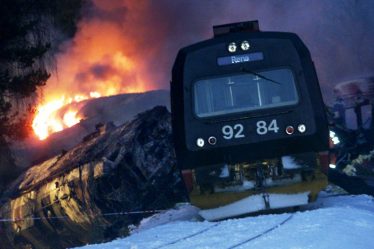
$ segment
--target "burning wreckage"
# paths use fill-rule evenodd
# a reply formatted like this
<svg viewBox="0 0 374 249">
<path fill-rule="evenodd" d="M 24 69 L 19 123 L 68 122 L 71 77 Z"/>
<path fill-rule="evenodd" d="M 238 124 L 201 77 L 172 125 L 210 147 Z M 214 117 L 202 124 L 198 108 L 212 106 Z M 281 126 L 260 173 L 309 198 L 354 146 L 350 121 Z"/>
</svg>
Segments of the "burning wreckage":
<svg viewBox="0 0 374 249">
<path fill-rule="evenodd" d="M 0 225 L 0 248 L 63 248 L 108 240 L 129 234 L 129 225 L 138 223 L 146 215 L 150 215 L 153 210 L 169 208 L 178 202 L 187 200 L 187 196 L 176 165 L 172 140 L 170 113 L 163 107 L 156 107 L 140 114 L 134 120 L 117 127 L 110 123 L 97 127 L 97 131 L 85 137 L 82 143 L 72 149 L 31 168 L 18 178 L 1 198 L 0 218 L 4 221 Z M 369 107 L 373 111 L 373 97 L 365 90 L 362 95 L 356 93 L 347 96 L 343 89 L 354 89 L 337 85 L 337 102 L 330 109 L 330 116 L 335 125 L 330 127 L 333 134 L 334 146 L 331 150 L 332 163 L 328 172 L 329 180 L 341 186 L 352 193 L 362 193 L 373 194 L 372 182 L 374 177 L 373 122 L 360 122 L 363 116 L 361 112 Z M 358 129 L 348 129 L 346 113 L 354 109 L 357 119 Z M 147 210 L 151 212 L 144 214 L 137 210 Z"/>
<path fill-rule="evenodd" d="M 31 168 L 18 178 L 3 196 L 0 211 L 2 221 L 0 229 L 0 248 L 65 248 L 83 244 L 104 241 L 129 234 L 128 226 L 137 223 L 143 218 L 145 214 L 135 212 L 131 215 L 127 215 L 133 211 L 163 209 L 172 207 L 177 202 L 186 201 L 184 189 L 176 165 L 172 146 L 170 114 L 165 107 L 156 107 L 151 110 L 141 113 L 133 120 L 119 127 L 110 124 L 99 127 L 96 132 L 86 137 L 82 143 L 72 149 Z"/>
<path fill-rule="evenodd" d="M 331 163 L 328 172 L 329 181 L 334 183 L 340 186 L 352 194 L 367 194 L 374 195 L 374 77 L 367 77 L 340 83 L 334 89 L 336 100 L 333 106 L 329 108 L 329 115 L 333 125 L 330 128 L 331 147 L 330 156 Z"/>
</svg>

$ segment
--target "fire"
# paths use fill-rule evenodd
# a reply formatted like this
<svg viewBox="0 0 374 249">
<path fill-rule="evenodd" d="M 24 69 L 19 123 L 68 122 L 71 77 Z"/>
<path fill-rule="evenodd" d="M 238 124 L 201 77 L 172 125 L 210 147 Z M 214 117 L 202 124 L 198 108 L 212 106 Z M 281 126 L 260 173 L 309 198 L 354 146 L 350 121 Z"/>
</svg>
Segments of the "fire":
<svg viewBox="0 0 374 249">
<path fill-rule="evenodd" d="M 152 35 L 155 30 L 152 26 L 144 22 L 143 17 L 153 9 L 152 4 L 145 2 L 140 3 L 126 0 L 114 1 L 92 0 L 93 12 L 82 19 L 78 25 L 77 33 L 73 39 L 62 44 L 60 48 L 61 53 L 57 55 L 57 70 L 52 75 L 43 89 L 42 97 L 36 109 L 36 113 L 32 126 L 35 134 L 41 139 L 45 139 L 52 133 L 57 132 L 77 124 L 83 118 L 76 106 L 71 104 L 94 98 L 126 93 L 142 92 L 155 89 L 157 84 L 151 83 L 160 77 L 159 62 L 164 60 L 158 55 L 163 54 L 158 50 L 164 45 L 158 36 Z M 156 70 L 157 74 L 150 74 L 151 70 Z M 153 40 L 150 47 L 149 39 Z"/>
<path fill-rule="evenodd" d="M 90 97 L 92 98 L 96 98 L 101 97 L 101 94 L 97 92 L 90 92 Z"/>
<path fill-rule="evenodd" d="M 51 132 L 57 132 L 62 130 L 63 129 L 63 125 L 59 122 L 57 122 L 55 118 L 51 118 L 56 111 L 61 108 L 64 104 L 64 99 L 58 99 L 60 100 L 55 100 L 48 103 L 44 105 L 38 106 L 37 111 L 36 117 L 34 118 L 32 126 L 35 133 L 41 140 L 45 139 L 49 134 Z"/>
<path fill-rule="evenodd" d="M 135 88 L 137 87 L 122 89 L 118 89 L 113 86 L 109 86 L 105 93 L 103 94 L 97 91 L 90 91 L 88 95 L 82 94 L 78 94 L 71 97 L 67 98 L 63 96 L 58 98 L 52 99 L 43 104 L 39 104 L 36 109 L 36 113 L 32 125 L 35 135 L 41 140 L 46 139 L 50 134 L 61 131 L 65 129 L 73 126 L 79 123 L 84 117 L 79 115 L 78 110 L 73 108 L 75 106 L 68 106 L 68 110 L 61 110 L 66 106 L 73 103 L 79 103 L 85 100 L 102 97 L 105 96 L 109 96 L 121 93 L 127 93 L 142 92 L 146 90 L 141 87 Z"/>
<path fill-rule="evenodd" d="M 70 110 L 66 111 L 62 117 L 58 115 L 58 111 L 65 105 L 73 102 L 73 98 L 67 99 L 63 97 L 38 106 L 35 117 L 33 121 L 32 127 L 36 136 L 38 136 L 40 140 L 44 140 L 52 133 L 58 132 L 63 130 L 63 129 L 71 127 L 76 124 L 83 118 L 78 115 L 78 110 Z M 83 96 L 76 95 L 74 99 L 74 102 L 78 102 L 75 100 L 88 99 Z"/>
<path fill-rule="evenodd" d="M 67 127 L 71 127 L 76 124 L 80 122 L 80 118 L 78 117 L 77 116 L 77 111 L 70 111 L 66 113 L 65 113 L 63 117 L 63 122 Z"/>
</svg>

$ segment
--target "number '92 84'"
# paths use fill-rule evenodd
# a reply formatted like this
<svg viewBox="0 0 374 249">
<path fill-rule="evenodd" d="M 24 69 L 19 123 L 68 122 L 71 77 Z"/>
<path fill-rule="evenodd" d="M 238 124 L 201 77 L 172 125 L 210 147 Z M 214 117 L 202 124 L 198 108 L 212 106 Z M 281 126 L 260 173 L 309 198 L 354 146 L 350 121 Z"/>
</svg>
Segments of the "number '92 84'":
<svg viewBox="0 0 374 249">
<path fill-rule="evenodd" d="M 245 129 L 243 125 L 238 123 L 239 124 L 231 125 L 226 125 L 222 127 L 222 130 L 223 138 L 227 140 L 234 139 L 244 138 L 245 136 Z M 256 133 L 259 135 L 265 135 L 269 132 L 271 132 L 278 133 L 279 129 L 276 118 L 267 123 L 266 121 L 261 120 L 256 123 Z"/>
</svg>

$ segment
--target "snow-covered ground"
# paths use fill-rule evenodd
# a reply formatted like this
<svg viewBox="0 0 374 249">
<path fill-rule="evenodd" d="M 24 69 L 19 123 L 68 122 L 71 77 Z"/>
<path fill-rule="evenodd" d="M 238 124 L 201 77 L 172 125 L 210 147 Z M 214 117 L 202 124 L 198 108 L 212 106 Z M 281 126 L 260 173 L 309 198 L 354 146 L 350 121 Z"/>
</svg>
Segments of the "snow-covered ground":
<svg viewBox="0 0 374 249">
<path fill-rule="evenodd" d="M 357 249 L 367 249 L 374 248 L 374 198 L 366 195 L 354 196 L 347 195 L 343 196 L 335 196 L 331 193 L 322 192 L 317 202 L 311 205 L 305 210 L 293 213 L 273 214 L 214 222 L 185 221 L 186 217 L 191 217 L 196 210 L 192 208 L 185 208 L 189 215 L 180 215 L 184 221 L 179 220 L 161 225 L 163 219 L 162 215 L 147 221 L 129 237 L 115 240 L 109 243 L 85 246 L 84 249 L 121 249 L 125 248 L 134 249 L 179 248 L 197 248 L 206 249 L 210 248 L 219 249 L 237 248 L 306 249 L 322 248 Z M 170 217 L 170 213 L 164 216 Z"/>
</svg>

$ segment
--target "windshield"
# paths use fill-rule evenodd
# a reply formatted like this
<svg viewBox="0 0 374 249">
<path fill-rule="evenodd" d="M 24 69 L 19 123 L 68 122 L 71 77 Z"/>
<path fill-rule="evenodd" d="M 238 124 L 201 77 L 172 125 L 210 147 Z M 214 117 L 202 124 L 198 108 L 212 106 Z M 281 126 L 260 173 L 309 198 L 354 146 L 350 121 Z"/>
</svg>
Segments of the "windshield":
<svg viewBox="0 0 374 249">
<path fill-rule="evenodd" d="M 293 74 L 291 70 L 287 69 L 277 69 L 265 71 L 241 74 L 197 81 L 194 85 L 194 90 L 195 112 L 198 117 L 208 117 L 246 111 L 269 108 L 296 104 L 298 100 Z"/>
</svg>

